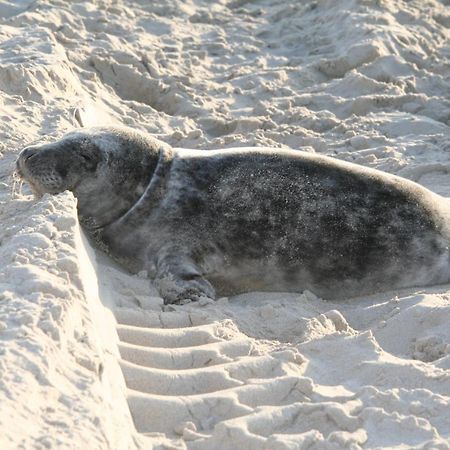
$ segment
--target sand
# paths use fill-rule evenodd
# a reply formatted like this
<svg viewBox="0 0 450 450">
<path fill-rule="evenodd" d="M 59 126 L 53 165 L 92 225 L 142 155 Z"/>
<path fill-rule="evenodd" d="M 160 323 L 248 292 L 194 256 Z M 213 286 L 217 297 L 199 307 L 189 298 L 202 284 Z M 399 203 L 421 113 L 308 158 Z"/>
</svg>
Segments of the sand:
<svg viewBox="0 0 450 450">
<path fill-rule="evenodd" d="M 0 424 L 0 449 L 289 449 L 450 449 L 450 286 L 435 286 L 330 302 L 318 298 L 312 293 L 247 293 L 230 298 L 166 307 L 145 274 L 130 275 L 90 245 L 78 225 L 75 199 L 68 192 L 35 200 L 26 184 L 21 186 L 12 177 L 16 155 L 27 143 L 51 139 L 82 125 L 123 124 L 146 131 L 176 147 L 203 149 L 249 146 L 289 147 L 329 155 L 407 177 L 450 199 L 450 14 L 448 1 L 344 0 L 340 1 L 222 0 L 215 2 L 198 0 L 114 1 L 11 0 L 0 2 Z"/>
</svg>

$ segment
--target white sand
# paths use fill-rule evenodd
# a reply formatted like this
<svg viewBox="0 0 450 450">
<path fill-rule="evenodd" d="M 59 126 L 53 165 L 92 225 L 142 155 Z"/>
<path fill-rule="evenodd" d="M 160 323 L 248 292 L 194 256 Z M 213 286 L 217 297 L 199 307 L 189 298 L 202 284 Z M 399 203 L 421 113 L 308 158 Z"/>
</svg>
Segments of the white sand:
<svg viewBox="0 0 450 450">
<path fill-rule="evenodd" d="M 450 286 L 393 292 L 336 303 L 326 302 L 307 292 L 295 294 L 251 293 L 211 303 L 162 308 L 162 301 L 144 277 L 128 275 L 102 255 L 94 252 L 80 234 L 74 198 L 68 193 L 35 201 L 25 185 L 20 193 L 11 176 L 17 153 L 25 143 L 54 137 L 81 125 L 123 123 L 152 133 L 174 146 L 204 149 L 238 146 L 286 146 L 334 156 L 408 177 L 450 198 L 450 1 L 332 0 L 293 2 L 282 0 L 223 0 L 216 2 L 197 0 L 115 1 L 12 0 L 0 2 L 0 384 L 0 449 L 127 449 L 131 448 L 218 449 L 335 449 L 345 448 L 450 449 Z"/>
</svg>

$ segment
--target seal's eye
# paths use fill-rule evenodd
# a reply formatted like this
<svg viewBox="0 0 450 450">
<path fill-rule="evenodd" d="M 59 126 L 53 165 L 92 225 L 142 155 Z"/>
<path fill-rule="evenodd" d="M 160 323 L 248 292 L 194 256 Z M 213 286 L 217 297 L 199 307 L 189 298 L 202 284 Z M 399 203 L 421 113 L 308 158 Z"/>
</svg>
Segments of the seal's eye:
<svg viewBox="0 0 450 450">
<path fill-rule="evenodd" d="M 91 156 L 87 154 L 84 153 L 80 153 L 80 155 L 82 158 L 83 159 L 87 162 L 93 162 L 93 160 Z"/>
<path fill-rule="evenodd" d="M 88 169 L 91 170 L 95 170 L 98 162 L 96 158 L 94 156 L 84 152 L 80 152 L 80 156 L 83 161 Z"/>
</svg>

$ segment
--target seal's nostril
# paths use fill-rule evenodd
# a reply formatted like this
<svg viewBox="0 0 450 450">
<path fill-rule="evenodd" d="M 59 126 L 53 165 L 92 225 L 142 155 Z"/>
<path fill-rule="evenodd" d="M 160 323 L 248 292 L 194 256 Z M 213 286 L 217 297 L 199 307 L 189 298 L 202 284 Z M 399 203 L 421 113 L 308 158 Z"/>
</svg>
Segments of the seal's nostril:
<svg viewBox="0 0 450 450">
<path fill-rule="evenodd" d="M 20 161 L 21 159 L 24 163 L 26 161 L 34 155 L 36 154 L 36 149 L 32 148 L 33 147 L 29 147 L 24 149 L 20 152 L 19 159 Z"/>
</svg>

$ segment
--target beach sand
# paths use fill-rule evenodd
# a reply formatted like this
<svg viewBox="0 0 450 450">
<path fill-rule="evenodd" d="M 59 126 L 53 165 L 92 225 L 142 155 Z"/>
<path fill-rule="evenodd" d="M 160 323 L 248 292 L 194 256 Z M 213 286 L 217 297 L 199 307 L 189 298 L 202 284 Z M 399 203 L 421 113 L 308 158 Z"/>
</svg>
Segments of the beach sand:
<svg viewBox="0 0 450 450">
<path fill-rule="evenodd" d="M 113 1 L 12 0 L 0 2 L 0 372 L 0 449 L 276 449 L 450 449 L 450 286 L 416 288 L 330 303 L 310 293 L 246 293 L 230 298 L 166 307 L 145 274 L 130 275 L 89 244 L 78 224 L 75 199 L 69 192 L 37 199 L 12 176 L 16 155 L 26 144 L 53 139 L 79 126 L 122 124 L 143 130 L 176 147 L 203 149 L 249 146 L 289 147 L 331 156 L 413 179 L 445 197 L 450 197 L 450 13 L 448 1 L 360 0 L 290 2 L 281 0 L 197 0 Z"/>
</svg>

